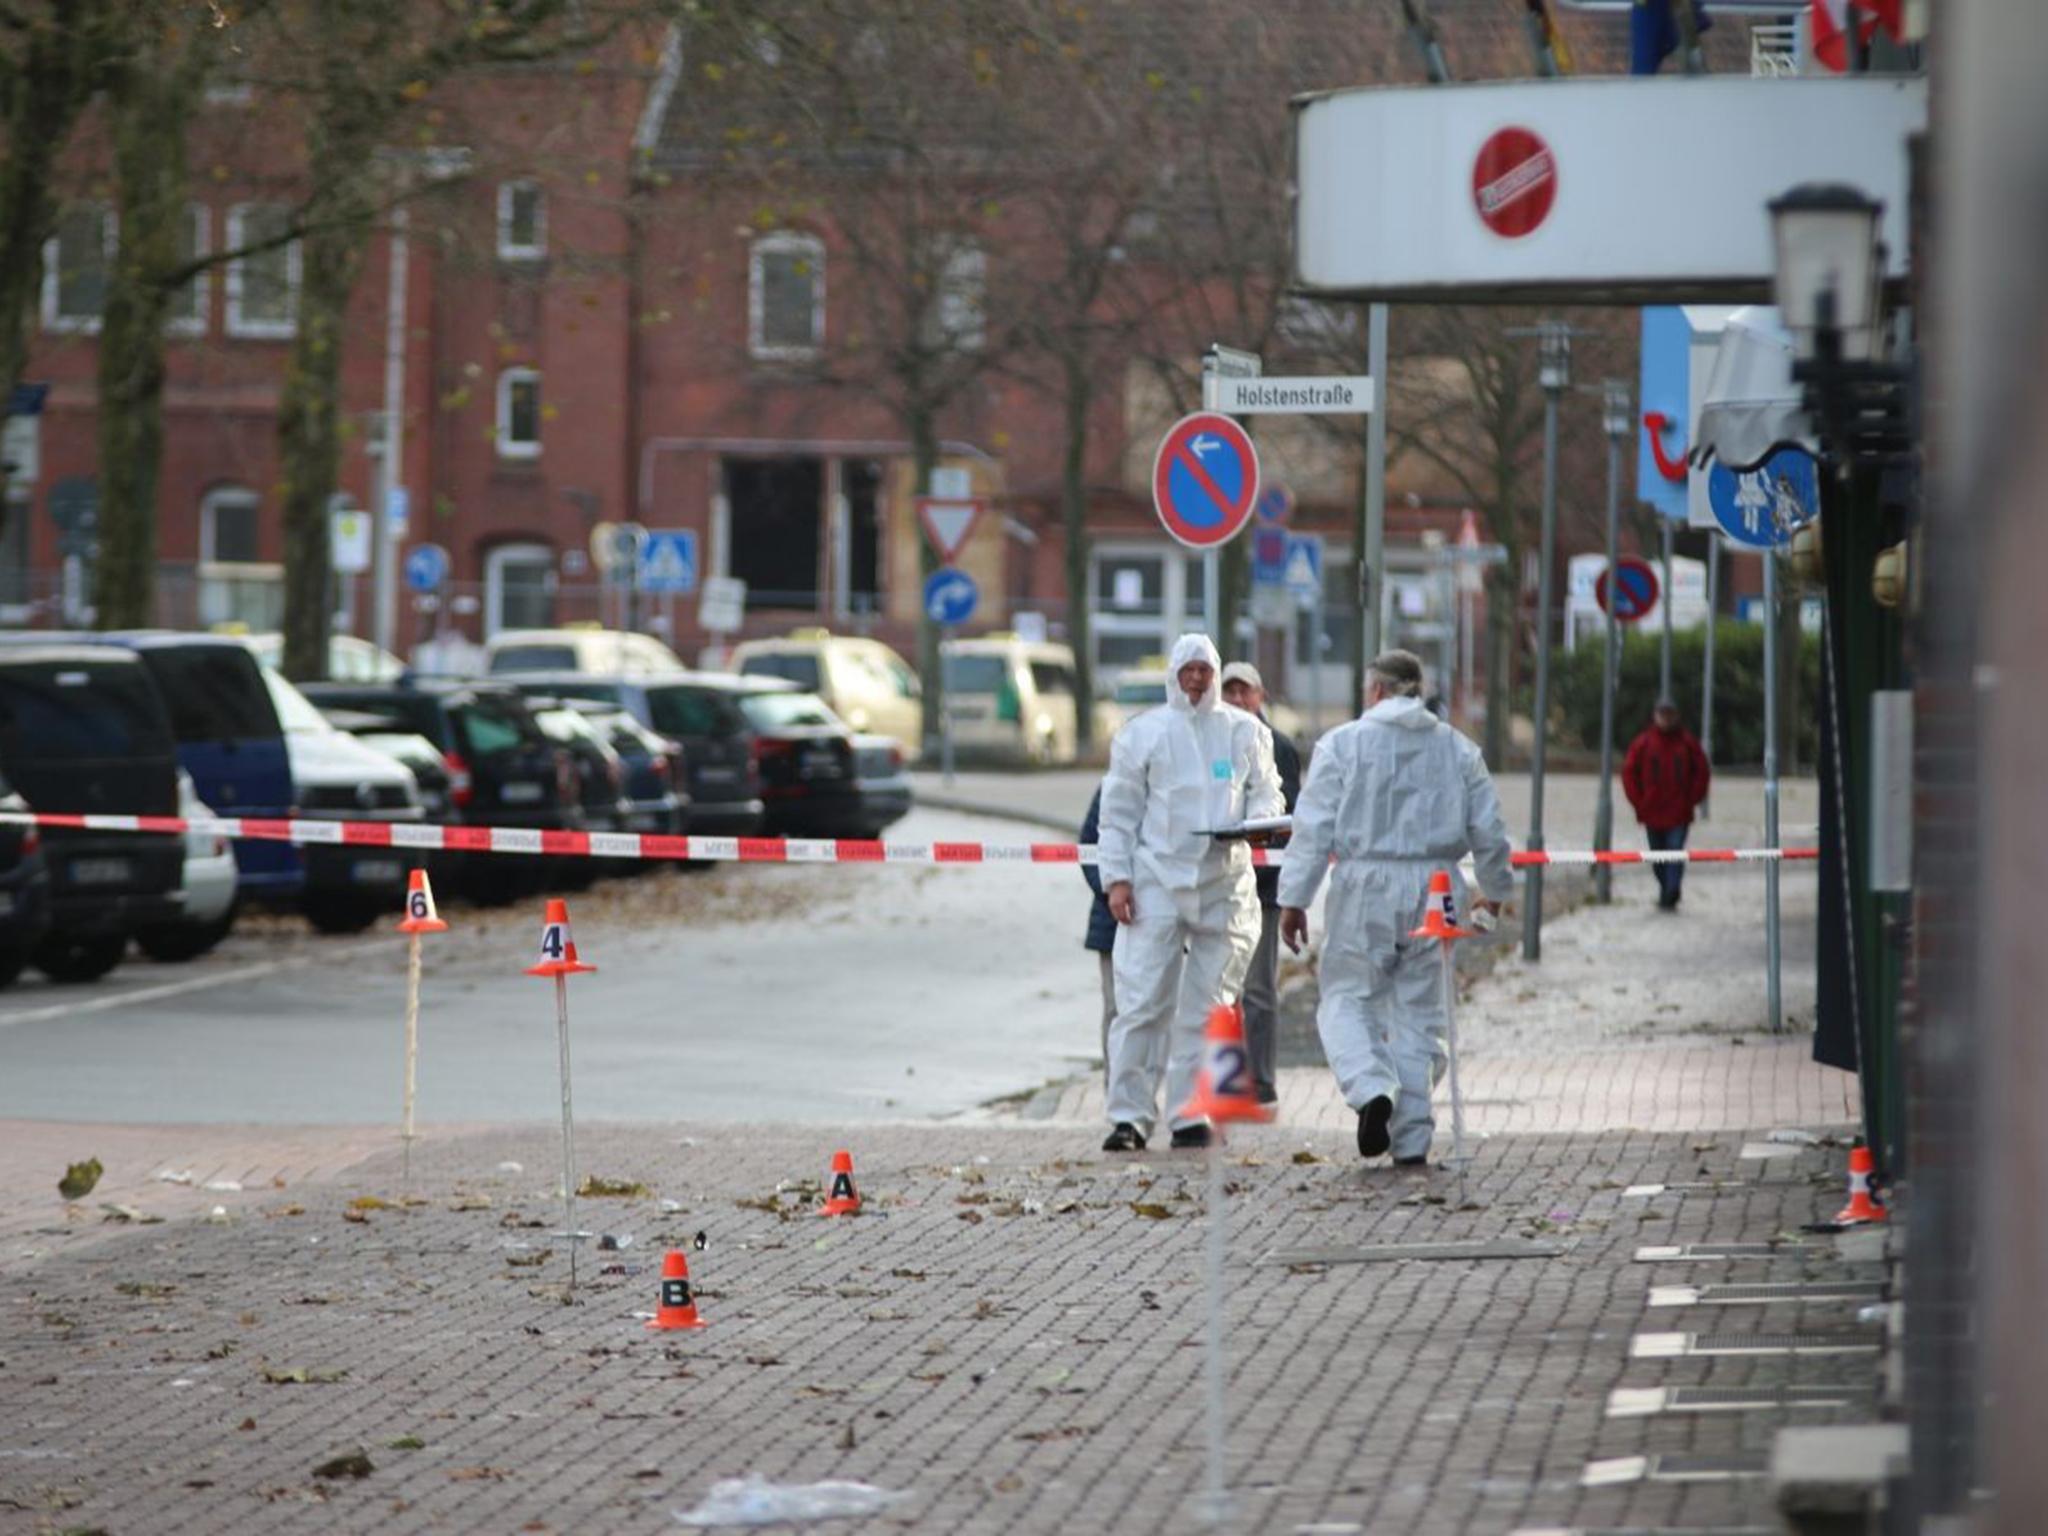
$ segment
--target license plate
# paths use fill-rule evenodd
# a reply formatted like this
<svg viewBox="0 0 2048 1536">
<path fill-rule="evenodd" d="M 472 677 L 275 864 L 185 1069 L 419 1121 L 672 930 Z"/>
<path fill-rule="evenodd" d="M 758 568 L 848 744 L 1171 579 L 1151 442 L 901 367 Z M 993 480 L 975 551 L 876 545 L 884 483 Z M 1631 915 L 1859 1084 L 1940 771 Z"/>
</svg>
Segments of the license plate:
<svg viewBox="0 0 2048 1536">
<path fill-rule="evenodd" d="M 71 861 L 70 868 L 72 881 L 78 885 L 113 885 L 125 883 L 133 878 L 132 862 L 124 858 L 88 858 Z"/>
<path fill-rule="evenodd" d="M 542 784 L 530 782 L 509 782 L 503 786 L 502 799 L 505 804 L 538 804 L 543 798 L 544 791 Z"/>
<path fill-rule="evenodd" d="M 405 870 L 402 862 L 394 859 L 358 860 L 352 867 L 351 878 L 358 883 L 375 883 L 394 884 L 403 878 Z"/>
<path fill-rule="evenodd" d="M 733 783 L 738 777 L 737 770 L 730 768 L 707 767 L 698 770 L 696 776 L 701 783 Z"/>
<path fill-rule="evenodd" d="M 836 755 L 829 752 L 814 752 L 806 752 L 801 760 L 800 774 L 803 778 L 810 779 L 839 777 L 841 773 L 840 765 Z"/>
</svg>

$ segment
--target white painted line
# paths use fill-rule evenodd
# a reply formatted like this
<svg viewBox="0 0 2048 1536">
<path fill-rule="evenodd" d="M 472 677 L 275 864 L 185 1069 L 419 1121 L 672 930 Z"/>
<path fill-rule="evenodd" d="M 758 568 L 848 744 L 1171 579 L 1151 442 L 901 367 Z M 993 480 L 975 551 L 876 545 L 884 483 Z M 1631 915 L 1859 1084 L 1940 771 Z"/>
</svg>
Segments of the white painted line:
<svg viewBox="0 0 2048 1536">
<path fill-rule="evenodd" d="M 319 953 L 238 967 L 230 970 L 108 995 L 74 994 L 76 1001 L 0 1012 L 0 1028 L 114 1011 L 127 1007 L 213 989 L 332 959 L 344 960 L 376 948 L 398 945 L 396 936 L 328 948 Z"/>
</svg>

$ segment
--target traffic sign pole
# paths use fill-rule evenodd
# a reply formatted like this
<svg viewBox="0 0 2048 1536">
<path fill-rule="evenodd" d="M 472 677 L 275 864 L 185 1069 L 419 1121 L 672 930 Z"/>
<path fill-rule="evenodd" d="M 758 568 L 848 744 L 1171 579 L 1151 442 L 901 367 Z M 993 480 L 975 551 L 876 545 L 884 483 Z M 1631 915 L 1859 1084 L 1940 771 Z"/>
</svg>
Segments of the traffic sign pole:
<svg viewBox="0 0 2048 1536">
<path fill-rule="evenodd" d="M 1716 534 L 1709 534 L 1706 588 L 1707 618 L 1704 637 L 1703 686 L 1700 738 L 1703 752 L 1710 765 L 1712 760 L 1712 733 L 1715 669 L 1715 646 L 1722 539 Z M 1699 814 L 1703 820 L 1709 816 L 1709 799 L 1701 802 Z"/>
<path fill-rule="evenodd" d="M 1605 612 L 1599 782 L 1593 840 L 1595 853 L 1611 850 L 1613 834 L 1612 785 L 1616 705 L 1615 694 L 1618 680 L 1617 649 L 1619 629 L 1615 610 L 1618 584 L 1614 579 L 1618 555 L 1618 518 L 1621 441 L 1611 434 L 1608 438 L 1608 469 L 1605 537 L 1606 572 L 1610 581 L 1609 600 L 1602 605 Z M 1611 902 L 1611 865 L 1598 864 L 1594 873 L 1595 900 L 1603 905 Z"/>
<path fill-rule="evenodd" d="M 1763 551 L 1764 583 L 1764 740 L 1763 744 L 1765 848 L 1779 848 L 1778 681 L 1778 620 L 1779 590 L 1776 550 Z M 1780 885 L 1777 859 L 1766 859 L 1765 915 L 1767 934 L 1767 1026 L 1775 1035 L 1782 1027 L 1780 908 Z"/>
</svg>

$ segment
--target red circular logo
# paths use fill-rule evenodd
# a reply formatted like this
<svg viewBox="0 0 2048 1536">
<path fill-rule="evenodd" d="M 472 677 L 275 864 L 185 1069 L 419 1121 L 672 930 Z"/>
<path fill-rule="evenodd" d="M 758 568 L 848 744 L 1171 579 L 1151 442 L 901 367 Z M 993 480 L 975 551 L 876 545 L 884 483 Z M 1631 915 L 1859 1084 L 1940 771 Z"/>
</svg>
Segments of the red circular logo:
<svg viewBox="0 0 2048 1536">
<path fill-rule="evenodd" d="M 1542 224 L 1555 202 L 1558 175 L 1555 157 L 1546 142 L 1533 131 L 1518 126 L 1499 129 L 1481 146 L 1472 171 L 1473 199 L 1480 218 L 1495 234 L 1511 239 L 1527 236 Z"/>
</svg>

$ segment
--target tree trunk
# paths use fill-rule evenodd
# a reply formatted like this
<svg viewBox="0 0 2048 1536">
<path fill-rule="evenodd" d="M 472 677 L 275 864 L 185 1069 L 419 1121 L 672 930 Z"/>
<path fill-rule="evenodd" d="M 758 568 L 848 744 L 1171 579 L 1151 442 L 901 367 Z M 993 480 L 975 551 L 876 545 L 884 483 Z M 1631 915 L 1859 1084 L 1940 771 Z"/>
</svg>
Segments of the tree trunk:
<svg viewBox="0 0 2048 1536">
<path fill-rule="evenodd" d="M 939 568 L 938 558 L 920 524 L 914 521 L 919 552 L 920 606 L 918 638 L 918 668 L 921 675 L 923 749 L 928 762 L 939 755 L 945 704 L 940 628 L 923 609 L 922 586 Z M 908 410 L 906 423 L 912 450 L 914 495 L 929 496 L 939 454 L 935 416 L 931 409 L 917 403 Z"/>
<path fill-rule="evenodd" d="M 116 172 L 119 248 L 108 289 L 98 350 L 99 551 L 95 591 L 98 624 L 105 629 L 141 627 L 156 623 L 158 480 L 163 442 L 162 400 L 166 358 L 164 328 L 172 296 L 167 277 L 179 263 L 178 234 L 185 215 L 186 179 L 183 130 L 189 87 L 184 70 L 122 67 L 111 84 L 110 101 Z"/>
<path fill-rule="evenodd" d="M 1065 377 L 1065 437 L 1061 499 L 1067 599 L 1066 637 L 1075 657 L 1077 740 L 1082 757 L 1093 747 L 1095 690 L 1090 577 L 1090 545 L 1087 524 L 1086 461 L 1089 416 L 1094 385 L 1086 367 L 1070 360 Z"/>
</svg>

